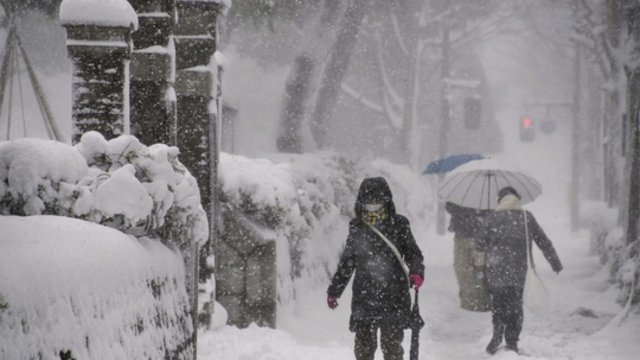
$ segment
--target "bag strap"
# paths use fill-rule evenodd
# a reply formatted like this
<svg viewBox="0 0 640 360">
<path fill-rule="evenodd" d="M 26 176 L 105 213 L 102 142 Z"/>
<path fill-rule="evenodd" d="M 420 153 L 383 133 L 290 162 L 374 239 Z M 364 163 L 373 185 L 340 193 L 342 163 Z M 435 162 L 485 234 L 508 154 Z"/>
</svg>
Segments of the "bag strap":
<svg viewBox="0 0 640 360">
<path fill-rule="evenodd" d="M 409 269 L 395 245 L 378 229 L 370 224 L 367 223 L 367 227 L 368 226 L 387 244 L 399 262 L 408 280 L 409 273 Z"/>
<path fill-rule="evenodd" d="M 531 269 L 535 271 L 535 265 L 534 265 L 530 247 L 531 243 L 529 240 L 528 223 L 527 213 L 525 209 L 522 209 L 524 217 L 525 237 L 525 242 L 526 250 L 528 265 Z"/>
</svg>

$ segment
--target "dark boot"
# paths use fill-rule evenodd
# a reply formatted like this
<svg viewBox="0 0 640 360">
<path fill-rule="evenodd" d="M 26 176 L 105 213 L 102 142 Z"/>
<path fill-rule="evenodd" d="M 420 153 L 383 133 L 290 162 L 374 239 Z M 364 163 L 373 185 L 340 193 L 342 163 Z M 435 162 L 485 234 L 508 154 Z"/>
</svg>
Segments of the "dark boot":
<svg viewBox="0 0 640 360">
<path fill-rule="evenodd" d="M 494 322 L 493 331 L 493 335 L 491 340 L 486 348 L 486 352 L 492 355 L 496 353 L 502 341 L 505 325 L 501 322 Z"/>
<path fill-rule="evenodd" d="M 514 352 L 519 353 L 518 346 L 517 347 L 517 342 L 508 342 L 506 345 L 506 349 Z"/>
</svg>

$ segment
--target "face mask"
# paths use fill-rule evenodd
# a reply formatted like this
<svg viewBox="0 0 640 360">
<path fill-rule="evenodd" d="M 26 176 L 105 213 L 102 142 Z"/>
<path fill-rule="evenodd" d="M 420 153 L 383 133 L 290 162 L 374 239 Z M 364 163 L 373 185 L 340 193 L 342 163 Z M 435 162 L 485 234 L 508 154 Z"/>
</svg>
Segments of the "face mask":
<svg viewBox="0 0 640 360">
<path fill-rule="evenodd" d="M 380 225 L 386 217 L 385 214 L 384 208 L 382 204 L 364 204 L 364 210 L 365 210 L 363 215 L 364 219 L 363 220 L 367 223 L 371 225 Z"/>
</svg>

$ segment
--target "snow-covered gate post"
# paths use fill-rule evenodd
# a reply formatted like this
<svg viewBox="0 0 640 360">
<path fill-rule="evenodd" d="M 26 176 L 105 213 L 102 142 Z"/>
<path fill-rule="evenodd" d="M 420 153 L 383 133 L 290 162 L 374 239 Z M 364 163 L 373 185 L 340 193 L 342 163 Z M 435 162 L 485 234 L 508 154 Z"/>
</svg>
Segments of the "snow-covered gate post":
<svg viewBox="0 0 640 360">
<path fill-rule="evenodd" d="M 216 80 L 212 71 L 217 69 L 211 67 L 216 47 L 217 18 L 229 4 L 223 0 L 177 0 L 176 5 L 178 19 L 174 33 L 175 61 L 175 88 L 177 100 L 177 146 L 179 147 L 181 160 L 197 180 L 200 190 L 203 207 L 207 212 L 210 225 L 209 240 L 200 252 L 200 268 L 198 272 L 200 282 L 207 282 L 212 274 L 213 269 L 207 266 L 206 260 L 212 253 L 213 239 L 218 230 L 217 191 L 217 166 L 219 154 L 219 127 L 220 119 L 217 99 L 219 95 L 214 85 Z M 213 311 L 212 299 L 202 299 L 204 313 Z M 208 317 L 204 314 L 203 321 L 206 326 Z M 210 290 L 208 295 L 213 296 Z"/>
<path fill-rule="evenodd" d="M 142 143 L 149 145 L 160 143 L 171 145 L 176 145 L 176 98 L 173 86 L 174 78 L 174 55 L 172 37 L 176 16 L 175 0 L 128 0 L 138 15 L 139 28 L 132 36 L 134 48 L 130 68 L 130 108 L 131 134 L 137 137 Z"/>
<path fill-rule="evenodd" d="M 260 326 L 276 327 L 277 272 L 276 259 L 276 240 L 278 236 L 270 224 L 260 224 L 240 210 L 228 204 L 222 214 L 223 232 L 216 241 L 216 299 L 228 312 L 228 323 L 244 329 L 253 322 Z"/>
<path fill-rule="evenodd" d="M 119 0 L 106 2 L 99 0 L 64 0 L 60 6 L 60 21 L 67 33 L 67 50 L 72 62 L 72 143 L 77 143 L 85 132 L 92 130 L 100 132 L 107 140 L 128 132 L 128 69 L 131 52 L 131 34 L 138 26 L 138 20 L 132 7 L 126 0 Z"/>
</svg>

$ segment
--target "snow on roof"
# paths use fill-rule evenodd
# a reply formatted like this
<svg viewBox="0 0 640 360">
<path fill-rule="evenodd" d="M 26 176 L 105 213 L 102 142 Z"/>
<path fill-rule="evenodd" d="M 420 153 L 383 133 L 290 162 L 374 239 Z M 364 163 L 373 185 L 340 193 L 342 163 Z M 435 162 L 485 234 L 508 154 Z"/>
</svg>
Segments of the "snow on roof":
<svg viewBox="0 0 640 360">
<path fill-rule="evenodd" d="M 86 24 L 119 27 L 128 27 L 133 24 L 134 29 L 138 29 L 138 18 L 132 6 L 125 0 L 63 0 L 60 6 L 59 17 L 61 24 L 66 25 L 77 25 Z"/>
</svg>

